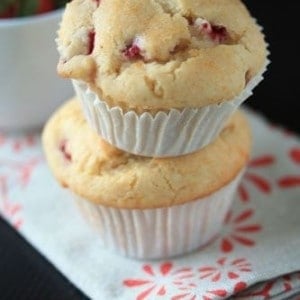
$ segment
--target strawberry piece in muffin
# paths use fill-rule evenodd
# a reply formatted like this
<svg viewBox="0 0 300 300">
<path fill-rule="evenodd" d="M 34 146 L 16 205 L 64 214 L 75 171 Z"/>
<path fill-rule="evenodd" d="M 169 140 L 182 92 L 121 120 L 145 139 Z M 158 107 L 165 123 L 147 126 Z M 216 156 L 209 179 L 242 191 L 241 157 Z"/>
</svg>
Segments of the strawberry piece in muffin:
<svg viewBox="0 0 300 300">
<path fill-rule="evenodd" d="M 65 139 L 61 141 L 59 145 L 59 149 L 61 152 L 65 160 L 65 161 L 70 162 L 72 161 L 72 156 L 70 152 L 69 152 L 67 148 L 68 148 L 68 146 L 67 139 L 66 141 Z"/>
</svg>

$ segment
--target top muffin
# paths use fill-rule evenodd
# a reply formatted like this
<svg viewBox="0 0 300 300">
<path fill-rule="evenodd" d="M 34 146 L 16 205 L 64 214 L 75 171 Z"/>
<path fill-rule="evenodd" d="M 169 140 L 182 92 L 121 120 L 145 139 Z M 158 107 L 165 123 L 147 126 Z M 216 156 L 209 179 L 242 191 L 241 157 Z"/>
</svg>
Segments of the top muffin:
<svg viewBox="0 0 300 300">
<path fill-rule="evenodd" d="M 57 42 L 61 58 L 57 69 L 61 76 L 84 81 L 110 106 L 119 106 L 126 110 L 133 109 L 137 111 L 166 110 L 171 108 L 200 107 L 233 99 L 243 90 L 247 82 L 261 70 L 266 60 L 266 45 L 260 29 L 243 4 L 238 0 L 88 0 L 74 0 L 67 5 L 59 31 Z"/>
</svg>

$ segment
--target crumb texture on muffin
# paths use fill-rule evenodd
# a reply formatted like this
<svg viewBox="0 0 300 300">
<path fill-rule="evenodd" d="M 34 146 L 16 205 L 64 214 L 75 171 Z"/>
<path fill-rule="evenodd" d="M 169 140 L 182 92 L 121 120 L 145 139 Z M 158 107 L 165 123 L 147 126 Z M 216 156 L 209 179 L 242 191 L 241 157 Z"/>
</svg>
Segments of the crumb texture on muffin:
<svg viewBox="0 0 300 300">
<path fill-rule="evenodd" d="M 77 79 L 87 82 L 94 91 L 111 106 L 117 105 L 126 110 L 133 109 L 137 111 L 191 107 L 199 107 L 232 99 L 242 91 L 247 81 L 261 70 L 266 58 L 266 45 L 261 31 L 243 4 L 238 0 L 103 0 L 74 0 L 67 5 L 59 31 L 57 42 L 61 58 L 57 68 L 60 75 L 69 78 Z"/>
<path fill-rule="evenodd" d="M 227 124 L 218 139 L 200 151 L 188 155 L 172 158 L 155 159 L 132 155 L 117 149 L 103 141 L 88 125 L 83 117 L 79 101 L 73 99 L 67 103 L 54 114 L 47 124 L 43 133 L 43 142 L 46 155 L 49 165 L 55 176 L 63 186 L 68 187 L 77 194 L 93 202 L 113 207 L 126 208 L 147 208 L 164 207 L 176 204 L 180 204 L 210 195 L 232 181 L 245 166 L 249 157 L 251 141 L 250 129 L 244 116 L 239 112 L 234 115 Z"/>
</svg>

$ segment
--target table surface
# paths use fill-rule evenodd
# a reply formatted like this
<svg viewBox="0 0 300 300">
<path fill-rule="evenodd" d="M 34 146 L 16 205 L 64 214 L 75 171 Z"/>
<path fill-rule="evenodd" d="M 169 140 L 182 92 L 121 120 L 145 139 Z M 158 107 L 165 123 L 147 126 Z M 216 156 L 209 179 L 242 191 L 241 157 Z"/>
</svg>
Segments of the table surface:
<svg viewBox="0 0 300 300">
<path fill-rule="evenodd" d="M 298 72 L 300 48 L 295 41 L 299 37 L 298 26 L 298 14 L 300 7 L 300 1 L 288 1 L 283 4 L 279 1 L 273 1 L 271 6 L 269 1 L 246 0 L 246 4 L 264 27 L 267 38 L 270 45 L 272 63 L 264 81 L 255 91 L 254 95 L 246 104 L 263 114 L 274 123 L 280 124 L 300 134 L 300 123 L 299 119 L 300 107 L 300 85 L 298 81 Z M 47 261 L 0 218 L 0 281 L 1 299 L 33 299 L 57 299 L 71 300 L 88 299 L 65 278 Z"/>
</svg>

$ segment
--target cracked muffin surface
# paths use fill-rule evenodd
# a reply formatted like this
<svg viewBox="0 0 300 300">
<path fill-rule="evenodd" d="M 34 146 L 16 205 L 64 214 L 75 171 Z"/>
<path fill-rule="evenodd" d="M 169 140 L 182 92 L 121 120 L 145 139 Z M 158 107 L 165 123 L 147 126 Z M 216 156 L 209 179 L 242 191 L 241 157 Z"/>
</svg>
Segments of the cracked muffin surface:
<svg viewBox="0 0 300 300">
<path fill-rule="evenodd" d="M 132 155 L 117 149 L 105 142 L 89 127 L 84 118 L 78 100 L 73 99 L 59 109 L 48 122 L 43 133 L 43 143 L 45 152 L 49 165 L 55 176 L 61 184 L 81 196 L 93 202 L 112 207 L 127 208 L 153 208 L 181 204 L 207 196 L 222 188 L 233 180 L 245 166 L 248 160 L 251 143 L 250 128 L 243 114 L 239 112 L 235 113 L 229 121 L 218 138 L 208 146 L 195 153 L 173 158 L 149 158 Z"/>
<path fill-rule="evenodd" d="M 102 0 L 73 0 L 66 8 L 58 34 L 57 44 L 60 55 L 58 71 L 61 76 L 84 81 L 110 106 L 120 106 L 125 110 L 132 109 L 137 111 L 192 107 L 196 108 L 233 99 L 244 89 L 246 83 L 261 70 L 266 59 L 266 45 L 260 29 L 243 4 L 237 0 Z"/>
</svg>

